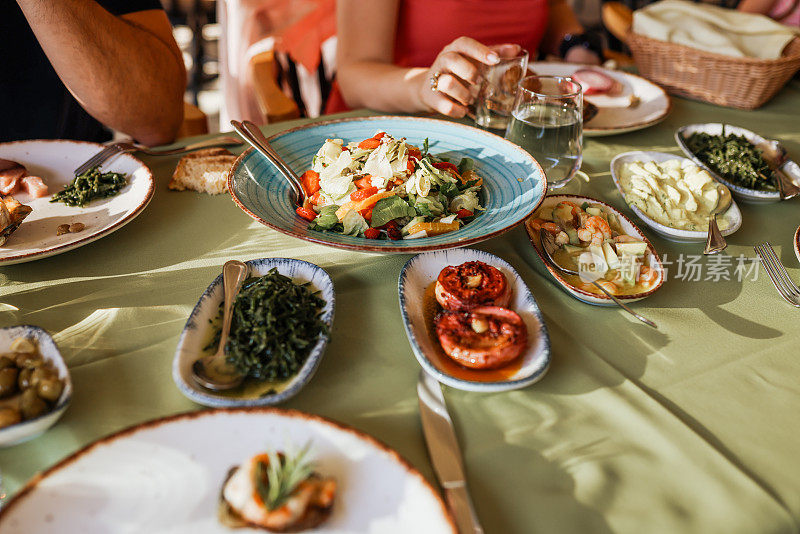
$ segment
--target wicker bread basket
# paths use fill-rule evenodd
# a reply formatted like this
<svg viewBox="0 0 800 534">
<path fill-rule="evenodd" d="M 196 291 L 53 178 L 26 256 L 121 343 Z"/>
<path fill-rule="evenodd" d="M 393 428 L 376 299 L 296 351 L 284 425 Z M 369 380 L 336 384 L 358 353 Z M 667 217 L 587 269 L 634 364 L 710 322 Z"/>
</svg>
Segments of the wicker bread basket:
<svg viewBox="0 0 800 534">
<path fill-rule="evenodd" d="M 731 57 L 646 37 L 629 31 L 626 42 L 631 51 L 640 74 L 662 86 L 672 94 L 698 99 L 723 106 L 744 109 L 757 109 L 775 96 L 800 68 L 800 38 L 795 37 L 784 49 L 782 57 L 772 60 Z"/>
</svg>

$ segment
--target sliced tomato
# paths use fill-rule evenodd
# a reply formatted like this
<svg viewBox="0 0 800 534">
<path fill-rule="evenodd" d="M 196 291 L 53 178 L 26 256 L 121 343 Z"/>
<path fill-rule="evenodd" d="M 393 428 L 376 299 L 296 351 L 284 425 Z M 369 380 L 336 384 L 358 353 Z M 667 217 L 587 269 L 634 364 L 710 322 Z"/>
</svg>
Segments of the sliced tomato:
<svg viewBox="0 0 800 534">
<path fill-rule="evenodd" d="M 447 162 L 437 162 L 432 164 L 434 167 L 441 170 L 445 170 L 450 172 L 456 176 L 460 181 L 461 177 L 457 167 L 453 163 Z"/>
<path fill-rule="evenodd" d="M 415 147 L 409 146 L 407 149 L 409 158 L 413 158 L 417 160 L 421 159 L 421 150 Z"/>
<path fill-rule="evenodd" d="M 301 217 L 309 221 L 313 221 L 317 216 L 313 209 L 309 207 L 301 206 L 296 209 L 296 213 Z"/>
<path fill-rule="evenodd" d="M 321 191 L 317 191 L 309 198 L 309 202 L 314 205 L 318 205 L 320 201 L 320 199 Z"/>
<path fill-rule="evenodd" d="M 386 132 L 377 132 L 373 137 L 373 139 L 381 140 L 386 134 Z"/>
<path fill-rule="evenodd" d="M 319 174 L 311 169 L 305 171 L 301 178 L 301 183 L 305 192 L 307 196 L 311 196 L 315 193 L 320 190 Z"/>
<path fill-rule="evenodd" d="M 370 187 L 372 187 L 371 179 L 372 179 L 371 175 L 366 175 L 364 177 L 354 181 L 354 183 L 358 189 L 364 189 Z"/>
<path fill-rule="evenodd" d="M 380 139 L 370 138 L 364 140 L 359 143 L 358 148 L 365 149 L 373 149 L 377 148 L 380 144 Z"/>
<path fill-rule="evenodd" d="M 445 353 L 458 363 L 466 367 L 476 369 L 492 369 L 508 364 L 521 355 L 527 344 L 527 330 L 523 321 L 517 313 L 505 308 L 493 306 L 482 306 L 466 311 L 445 310 L 436 317 L 435 322 L 437 336 Z"/>
<path fill-rule="evenodd" d="M 469 210 L 465 209 L 461 209 L 456 213 L 457 218 L 461 219 L 473 216 L 473 212 Z"/>
<path fill-rule="evenodd" d="M 376 239 L 380 236 L 381 232 L 379 229 L 375 228 L 369 228 L 364 231 L 364 237 L 368 239 Z"/>
<path fill-rule="evenodd" d="M 359 213 L 368 221 L 370 221 L 372 217 L 373 209 L 374 208 L 368 208 L 363 210 Z"/>
<path fill-rule="evenodd" d="M 407 170 L 410 172 L 414 172 L 416 167 L 414 162 L 413 158 L 409 157 L 407 161 Z"/>
<path fill-rule="evenodd" d="M 365 199 L 373 195 L 378 193 L 378 187 L 371 186 L 366 188 L 358 190 L 350 194 L 351 201 L 360 201 Z"/>
</svg>

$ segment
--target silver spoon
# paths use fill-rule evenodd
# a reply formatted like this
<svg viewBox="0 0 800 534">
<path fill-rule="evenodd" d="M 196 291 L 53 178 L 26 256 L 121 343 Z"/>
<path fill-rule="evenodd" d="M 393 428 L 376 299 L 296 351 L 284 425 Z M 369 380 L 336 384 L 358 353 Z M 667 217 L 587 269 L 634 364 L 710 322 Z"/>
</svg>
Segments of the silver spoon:
<svg viewBox="0 0 800 534">
<path fill-rule="evenodd" d="M 221 391 L 232 389 L 240 385 L 244 378 L 235 368 L 226 361 L 225 349 L 231 325 L 233 303 L 242 283 L 246 279 L 248 272 L 248 266 L 239 260 L 232 260 L 225 263 L 223 267 L 223 289 L 224 293 L 223 320 L 221 328 L 219 345 L 215 354 L 203 357 L 195 361 L 192 367 L 192 377 L 200 385 L 210 390 Z"/>
<path fill-rule="evenodd" d="M 581 276 L 579 272 L 566 268 L 558 264 L 553 258 L 549 248 L 557 248 L 552 235 L 544 229 L 540 229 L 540 240 L 542 248 L 549 263 L 565 274 Z M 591 283 L 616 303 L 616 304 L 642 322 L 654 328 L 658 328 L 654 322 L 635 312 L 610 293 L 595 281 L 591 279 Z"/>
<path fill-rule="evenodd" d="M 720 231 L 717 222 L 717 216 L 727 210 L 732 201 L 730 190 L 726 187 L 718 184 L 717 189 L 719 195 L 717 204 L 710 214 L 706 247 L 703 254 L 708 255 L 720 252 L 727 247 L 727 243 Z"/>
<path fill-rule="evenodd" d="M 294 194 L 296 205 L 301 206 L 304 204 L 306 196 L 299 178 L 274 149 L 269 143 L 267 139 L 258 127 L 253 123 L 249 121 L 240 122 L 235 120 L 231 120 L 231 124 L 239 135 L 272 163 L 288 182 Z"/>
<path fill-rule="evenodd" d="M 796 196 L 800 195 L 800 188 L 783 169 L 790 160 L 784 147 L 777 140 L 772 140 L 767 143 L 765 154 L 765 160 L 776 175 L 780 194 L 782 200 L 790 199 Z"/>
</svg>

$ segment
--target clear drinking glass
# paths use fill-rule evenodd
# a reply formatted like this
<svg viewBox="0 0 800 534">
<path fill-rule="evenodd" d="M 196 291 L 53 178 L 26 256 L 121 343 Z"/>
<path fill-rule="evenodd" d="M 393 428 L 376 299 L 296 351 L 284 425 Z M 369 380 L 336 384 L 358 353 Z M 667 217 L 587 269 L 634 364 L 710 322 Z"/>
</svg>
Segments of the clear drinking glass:
<svg viewBox="0 0 800 534">
<path fill-rule="evenodd" d="M 557 189 L 568 183 L 582 164 L 582 109 L 583 99 L 580 85 L 568 77 L 554 76 L 527 76 L 519 82 L 511 120 L 504 137 L 525 149 L 537 160 L 544 170 L 549 189 Z"/>
<path fill-rule="evenodd" d="M 518 84 L 527 71 L 528 57 L 528 52 L 523 50 L 514 57 L 503 58 L 495 65 L 482 65 L 481 70 L 482 80 L 476 100 L 475 109 L 475 122 L 477 126 L 491 130 L 502 136 L 508 124 L 514 104 Z"/>
</svg>

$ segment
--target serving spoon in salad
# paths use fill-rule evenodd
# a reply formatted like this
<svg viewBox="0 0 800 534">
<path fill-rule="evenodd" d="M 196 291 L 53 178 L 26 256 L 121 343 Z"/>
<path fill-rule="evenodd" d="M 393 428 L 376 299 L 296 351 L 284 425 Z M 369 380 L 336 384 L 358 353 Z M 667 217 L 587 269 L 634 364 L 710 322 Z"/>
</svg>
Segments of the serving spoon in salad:
<svg viewBox="0 0 800 534">
<path fill-rule="evenodd" d="M 555 242 L 555 237 L 544 229 L 540 229 L 540 235 L 541 247 L 548 262 L 558 270 L 566 274 L 571 275 L 580 276 L 579 272 L 562 266 L 555 261 L 551 254 L 551 250 L 555 250 L 558 246 Z M 652 321 L 634 311 L 609 292 L 594 280 L 590 280 L 590 282 L 612 300 L 616 304 L 640 321 L 658 330 L 658 326 Z"/>
<path fill-rule="evenodd" d="M 195 361 L 192 367 L 192 378 L 201 386 L 214 391 L 223 391 L 233 389 L 242 383 L 244 376 L 235 369 L 226 359 L 225 349 L 231 325 L 233 303 L 241 285 L 247 277 L 249 269 L 243 262 L 236 260 L 230 260 L 223 265 L 223 317 L 218 348 L 215 354 L 203 357 Z"/>
<path fill-rule="evenodd" d="M 306 200 L 306 196 L 300 179 L 274 149 L 259 128 L 253 123 L 246 120 L 242 122 L 231 120 L 231 124 L 239 135 L 249 144 L 270 161 L 289 183 L 295 198 L 295 203 L 299 206 L 303 206 Z"/>
</svg>

